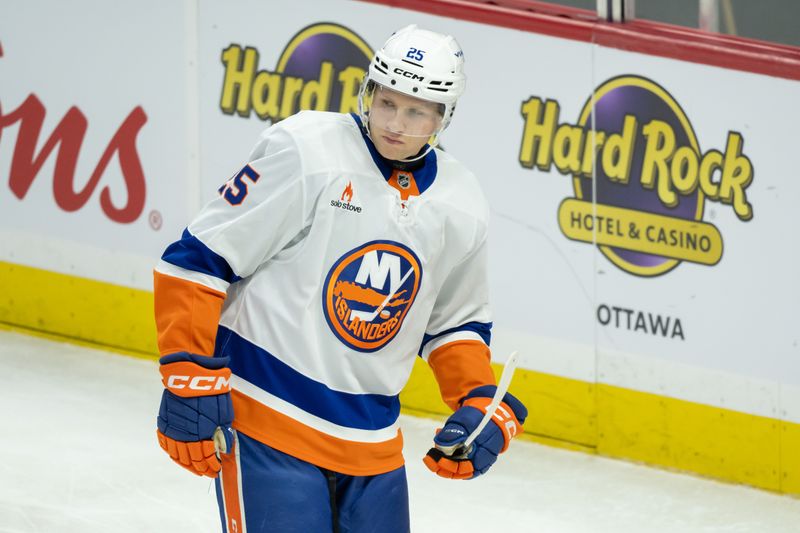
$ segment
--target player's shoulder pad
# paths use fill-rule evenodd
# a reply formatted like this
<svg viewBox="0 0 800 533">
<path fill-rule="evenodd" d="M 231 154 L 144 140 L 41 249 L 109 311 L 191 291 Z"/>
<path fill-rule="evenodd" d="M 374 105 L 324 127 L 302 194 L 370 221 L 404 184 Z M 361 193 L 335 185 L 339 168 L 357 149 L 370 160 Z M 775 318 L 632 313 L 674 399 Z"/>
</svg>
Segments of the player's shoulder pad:
<svg viewBox="0 0 800 533">
<path fill-rule="evenodd" d="M 278 123 L 289 129 L 301 128 L 310 124 L 317 128 L 332 125 L 347 123 L 351 122 L 349 115 L 335 112 L 310 110 L 302 110 Z"/>
<path fill-rule="evenodd" d="M 327 172 L 331 168 L 347 165 L 346 161 L 351 158 L 363 142 L 357 126 L 348 114 L 321 111 L 303 110 L 277 124 L 290 136 L 295 144 L 301 159 L 306 174 L 313 174 L 319 171 Z"/>
<path fill-rule="evenodd" d="M 487 222 L 489 217 L 489 205 L 478 179 L 475 174 L 448 152 L 435 148 L 437 159 L 437 181 L 441 180 L 436 188 L 432 188 L 431 191 L 437 190 L 438 199 L 447 203 L 456 209 L 470 214 L 482 222 Z"/>
<path fill-rule="evenodd" d="M 251 160 L 262 154 L 269 143 L 290 143 L 294 144 L 310 137 L 316 137 L 327 134 L 332 128 L 341 127 L 342 124 L 347 124 L 348 116 L 338 113 L 303 110 L 269 126 L 262 131 L 257 144 L 251 156 Z"/>
<path fill-rule="evenodd" d="M 342 134 L 343 128 L 349 130 L 354 129 L 352 120 L 348 115 L 334 112 L 303 110 L 291 116 L 276 124 L 276 126 L 281 127 L 299 143 L 315 142 L 321 139 L 328 143 L 336 141 Z"/>
</svg>

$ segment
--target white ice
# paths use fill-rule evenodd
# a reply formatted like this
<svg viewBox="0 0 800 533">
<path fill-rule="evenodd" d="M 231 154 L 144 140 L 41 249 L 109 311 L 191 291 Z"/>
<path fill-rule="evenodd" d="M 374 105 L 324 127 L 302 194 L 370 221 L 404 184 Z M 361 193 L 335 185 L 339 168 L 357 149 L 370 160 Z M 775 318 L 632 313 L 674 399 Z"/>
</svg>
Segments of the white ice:
<svg viewBox="0 0 800 533">
<path fill-rule="evenodd" d="M 196 533 L 221 531 L 212 482 L 194 476 L 173 464 L 156 444 L 155 418 L 162 390 L 155 362 L 0 330 L 0 360 L 2 364 L 0 463 L 0 532 L 107 533 L 147 532 Z M 560 533 L 681 532 L 741 532 L 766 533 L 800 531 L 800 500 L 785 496 L 517 440 L 486 476 L 470 482 L 443 480 L 428 472 L 420 460 L 430 444 L 436 421 L 402 417 L 411 499 L 412 531 L 426 533 L 483 533 L 522 532 Z"/>
</svg>

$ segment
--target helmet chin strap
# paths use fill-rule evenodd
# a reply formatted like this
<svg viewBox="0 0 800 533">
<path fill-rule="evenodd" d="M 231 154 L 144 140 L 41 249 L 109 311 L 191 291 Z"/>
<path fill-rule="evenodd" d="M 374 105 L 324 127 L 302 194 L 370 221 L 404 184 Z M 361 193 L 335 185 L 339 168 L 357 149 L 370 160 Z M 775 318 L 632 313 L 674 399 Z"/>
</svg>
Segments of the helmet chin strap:
<svg viewBox="0 0 800 533">
<path fill-rule="evenodd" d="M 427 148 L 420 153 L 410 158 L 402 159 L 398 160 L 399 162 L 406 163 L 414 162 L 419 160 L 425 157 L 438 143 L 440 131 L 431 136 L 432 140 L 427 144 Z"/>
</svg>

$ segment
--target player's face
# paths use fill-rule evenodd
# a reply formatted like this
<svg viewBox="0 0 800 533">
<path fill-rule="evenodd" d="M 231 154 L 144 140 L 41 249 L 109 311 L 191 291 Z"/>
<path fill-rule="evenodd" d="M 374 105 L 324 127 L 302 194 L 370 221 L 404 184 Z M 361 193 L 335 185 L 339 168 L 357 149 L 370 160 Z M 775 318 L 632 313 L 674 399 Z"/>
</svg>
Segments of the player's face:
<svg viewBox="0 0 800 533">
<path fill-rule="evenodd" d="M 379 153 L 384 157 L 391 160 L 402 160 L 412 157 L 418 153 L 430 138 L 441 126 L 440 104 L 416 98 L 379 86 L 374 91 L 369 111 L 370 135 Z"/>
</svg>

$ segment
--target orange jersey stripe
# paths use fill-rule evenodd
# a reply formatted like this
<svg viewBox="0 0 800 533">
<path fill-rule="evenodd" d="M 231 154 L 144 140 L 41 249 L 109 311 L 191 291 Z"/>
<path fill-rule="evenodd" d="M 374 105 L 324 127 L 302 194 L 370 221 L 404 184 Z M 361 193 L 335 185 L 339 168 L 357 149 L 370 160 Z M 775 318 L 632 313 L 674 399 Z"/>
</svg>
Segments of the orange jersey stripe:
<svg viewBox="0 0 800 533">
<path fill-rule="evenodd" d="M 226 294 L 196 283 L 154 271 L 154 282 L 155 316 L 158 335 L 158 347 L 161 355 L 184 351 L 204 355 L 213 355 L 218 322 Z"/>
<path fill-rule="evenodd" d="M 445 403 L 454 411 L 460 407 L 459 403 L 472 389 L 484 385 L 495 384 L 495 378 L 490 365 L 490 351 L 488 346 L 479 340 L 459 340 L 442 345 L 431 352 L 428 360 L 440 389 L 441 396 Z"/>
<path fill-rule="evenodd" d="M 344 474 L 362 476 L 375 475 L 391 471 L 403 466 L 402 445 L 403 447 L 402 433 L 398 430 L 397 436 L 387 441 L 374 443 L 355 442 L 334 437 L 307 426 L 262 404 L 235 389 L 231 391 L 235 416 L 233 427 L 247 435 L 285 453 L 323 468 Z"/>
</svg>

